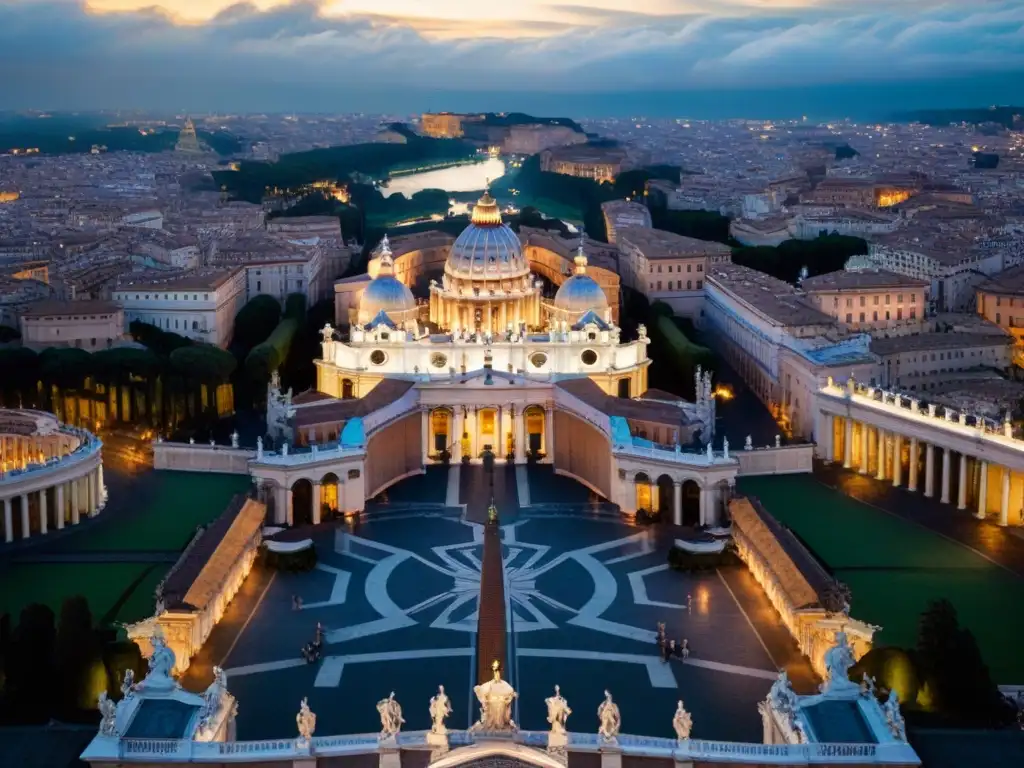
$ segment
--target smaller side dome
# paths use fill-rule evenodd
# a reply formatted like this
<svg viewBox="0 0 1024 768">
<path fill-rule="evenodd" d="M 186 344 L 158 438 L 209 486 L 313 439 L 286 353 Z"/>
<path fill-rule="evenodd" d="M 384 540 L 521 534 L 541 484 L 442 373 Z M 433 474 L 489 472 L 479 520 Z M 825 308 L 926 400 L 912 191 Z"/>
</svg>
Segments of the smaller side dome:
<svg viewBox="0 0 1024 768">
<path fill-rule="evenodd" d="M 556 308 L 572 314 L 582 313 L 591 310 L 605 310 L 608 306 L 607 297 L 599 285 L 586 272 L 588 261 L 583 248 L 582 236 L 576 256 L 574 257 L 575 273 L 560 286 L 553 301 Z"/>
<path fill-rule="evenodd" d="M 416 301 L 410 289 L 394 276 L 390 249 L 385 242 L 378 259 L 378 274 L 365 288 L 359 300 L 359 312 L 360 322 L 364 323 L 377 316 L 382 312 L 396 320 L 406 320 L 405 313 L 416 312 Z"/>
</svg>

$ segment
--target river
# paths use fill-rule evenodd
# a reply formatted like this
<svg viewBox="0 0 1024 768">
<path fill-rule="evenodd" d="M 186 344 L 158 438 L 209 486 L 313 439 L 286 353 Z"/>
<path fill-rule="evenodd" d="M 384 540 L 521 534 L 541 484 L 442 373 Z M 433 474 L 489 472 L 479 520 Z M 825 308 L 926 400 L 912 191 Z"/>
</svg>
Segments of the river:
<svg viewBox="0 0 1024 768">
<path fill-rule="evenodd" d="M 485 188 L 490 180 L 496 179 L 505 174 L 505 162 L 498 158 L 491 158 L 478 162 L 398 176 L 390 179 L 386 186 L 382 186 L 380 191 L 386 197 L 396 194 L 402 194 L 408 198 L 425 189 L 440 189 L 449 192 L 466 192 Z"/>
</svg>

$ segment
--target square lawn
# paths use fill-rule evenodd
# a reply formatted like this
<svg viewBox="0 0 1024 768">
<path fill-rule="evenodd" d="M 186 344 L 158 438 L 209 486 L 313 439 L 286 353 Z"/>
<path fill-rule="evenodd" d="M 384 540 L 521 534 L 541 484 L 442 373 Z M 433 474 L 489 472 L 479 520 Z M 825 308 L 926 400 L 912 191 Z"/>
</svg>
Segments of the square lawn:
<svg viewBox="0 0 1024 768">
<path fill-rule="evenodd" d="M 146 574 L 117 613 L 117 621 L 135 621 L 151 615 L 153 607 L 153 590 L 168 566 L 132 563 L 86 564 L 48 563 L 15 565 L 0 572 L 0 614 L 10 613 L 12 623 L 16 624 L 22 608 L 34 603 L 41 603 L 51 608 L 58 617 L 64 599 L 79 593 L 88 599 L 94 622 L 99 623 L 137 579 Z M 148 594 L 140 591 L 148 586 Z"/>
<path fill-rule="evenodd" d="M 1024 658 L 1019 653 L 1017 639 L 1024 634 L 1024 582 L 966 547 L 916 525 L 828 488 L 810 476 L 742 478 L 738 485 L 740 492 L 759 498 L 771 514 L 798 534 L 812 551 L 852 590 L 852 616 L 882 626 L 875 640 L 880 645 L 914 646 L 919 616 L 931 600 L 947 598 L 956 606 L 961 623 L 972 630 L 997 683 L 1003 685 L 1024 684 Z"/>
<path fill-rule="evenodd" d="M 94 529 L 66 538 L 66 548 L 73 551 L 129 550 L 134 551 L 178 551 L 188 543 L 198 526 L 207 524 L 222 513 L 233 496 L 247 491 L 251 485 L 250 476 L 168 471 L 155 471 L 144 479 L 154 486 L 139 494 L 143 501 L 138 507 L 114 511 L 107 520 L 97 519 Z M 130 500 L 116 500 L 120 504 L 132 505 Z"/>
</svg>

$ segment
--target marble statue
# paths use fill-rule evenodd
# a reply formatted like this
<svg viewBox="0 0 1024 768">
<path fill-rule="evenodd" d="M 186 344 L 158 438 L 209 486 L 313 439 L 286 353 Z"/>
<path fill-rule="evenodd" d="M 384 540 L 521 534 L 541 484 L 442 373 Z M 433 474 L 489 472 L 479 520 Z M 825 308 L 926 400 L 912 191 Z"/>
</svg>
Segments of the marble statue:
<svg viewBox="0 0 1024 768">
<path fill-rule="evenodd" d="M 176 663 L 176 657 L 174 652 L 166 643 L 161 627 L 158 623 L 151 638 L 152 654 L 148 660 L 149 670 L 141 685 L 148 689 L 166 689 L 173 688 L 176 684 L 173 678 L 172 673 Z"/>
<path fill-rule="evenodd" d="M 729 442 L 727 437 L 723 437 L 723 454 L 724 458 L 729 459 Z"/>
<path fill-rule="evenodd" d="M 431 733 L 442 735 L 447 734 L 447 728 L 444 721 L 453 711 L 451 707 L 449 698 L 445 693 L 443 685 L 438 687 L 438 693 L 430 699 L 429 710 L 432 722 Z"/>
<path fill-rule="evenodd" d="M 876 688 L 875 678 L 864 672 L 861 685 L 861 691 L 863 695 L 874 697 Z"/>
<path fill-rule="evenodd" d="M 263 438 L 258 436 L 257 441 L 257 459 L 260 460 L 263 458 L 264 447 L 263 442 Z"/>
<path fill-rule="evenodd" d="M 381 720 L 382 729 L 379 736 L 381 740 L 393 739 L 399 732 L 404 721 L 401 706 L 394 697 L 394 692 L 391 692 L 387 698 L 381 700 L 377 703 L 376 708 L 380 716 Z"/>
<path fill-rule="evenodd" d="M 102 691 L 99 695 L 98 700 L 98 708 L 101 715 L 101 720 L 99 730 L 100 735 L 114 737 L 118 736 L 116 725 L 116 705 L 114 701 L 109 698 L 106 691 Z"/>
<path fill-rule="evenodd" d="M 509 683 L 501 678 L 499 664 L 496 660 L 492 663 L 493 678 L 489 681 L 474 687 L 474 692 L 480 704 L 480 718 L 469 730 L 502 731 L 517 730 L 517 726 L 511 718 L 511 709 L 513 701 L 518 695 Z"/>
<path fill-rule="evenodd" d="M 316 715 L 310 709 L 308 705 L 308 700 L 304 697 L 300 703 L 300 709 L 296 716 L 296 722 L 299 736 L 297 740 L 298 746 L 303 747 L 308 747 L 315 731 L 316 723 Z"/>
<path fill-rule="evenodd" d="M 607 742 L 615 742 L 619 733 L 621 725 L 621 721 L 620 712 L 617 704 L 615 704 L 609 691 L 605 690 L 605 698 L 597 710 L 597 715 L 599 719 L 599 727 L 598 734 L 601 740 Z"/>
<path fill-rule="evenodd" d="M 558 734 L 564 734 L 566 731 L 566 726 L 567 718 L 571 715 L 572 711 L 565 698 L 560 695 L 560 688 L 557 684 L 554 689 L 555 695 L 544 700 L 547 707 L 547 721 L 551 726 L 551 733 Z"/>
<path fill-rule="evenodd" d="M 714 457 L 713 454 L 713 444 L 709 441 L 706 447 L 706 452 L 708 460 L 712 461 Z"/>
<path fill-rule="evenodd" d="M 904 718 L 900 710 L 898 696 L 895 690 L 891 689 L 888 697 L 883 707 L 887 724 L 894 738 L 899 741 L 906 742 L 906 731 Z"/>
<path fill-rule="evenodd" d="M 125 670 L 120 690 L 122 694 L 122 698 L 127 698 L 134 694 L 134 670 L 129 668 Z"/>
<path fill-rule="evenodd" d="M 746 438 L 744 446 L 744 450 L 753 450 L 752 437 L 750 434 Z"/>
<path fill-rule="evenodd" d="M 854 689 L 859 689 L 858 685 L 849 679 L 849 670 L 856 662 L 845 632 L 841 630 L 836 632 L 835 639 L 835 645 L 824 654 L 824 663 L 826 670 L 826 679 L 821 685 L 821 693 L 837 693 Z"/>
<path fill-rule="evenodd" d="M 781 436 L 777 434 L 775 437 L 775 447 L 777 448 L 781 447 Z"/>
<path fill-rule="evenodd" d="M 334 330 L 330 323 L 326 323 L 324 327 L 321 329 L 322 341 L 325 344 L 332 342 L 334 334 Z"/>
<path fill-rule="evenodd" d="M 684 709 L 683 701 L 679 699 L 673 719 L 672 724 L 679 741 L 689 740 L 692 729 L 692 715 Z"/>
<path fill-rule="evenodd" d="M 791 714 L 795 712 L 798 707 L 798 700 L 796 695 L 791 686 L 787 673 L 783 670 L 771 687 L 768 697 L 772 707 L 782 714 Z"/>
<path fill-rule="evenodd" d="M 647 329 L 645 324 L 639 324 L 637 328 L 638 338 L 641 339 L 647 339 Z"/>
<path fill-rule="evenodd" d="M 236 449 L 239 448 L 239 433 L 235 429 L 231 435 L 231 447 Z"/>
</svg>

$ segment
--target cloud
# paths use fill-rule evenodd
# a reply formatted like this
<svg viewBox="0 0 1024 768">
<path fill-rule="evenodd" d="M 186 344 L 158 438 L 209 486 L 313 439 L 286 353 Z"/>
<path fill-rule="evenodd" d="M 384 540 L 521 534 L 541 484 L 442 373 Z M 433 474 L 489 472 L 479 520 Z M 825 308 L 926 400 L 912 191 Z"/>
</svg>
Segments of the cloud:
<svg viewBox="0 0 1024 768">
<path fill-rule="evenodd" d="M 191 11 L 211 6 L 204 0 L 170 0 L 129 12 L 142 0 L 95 0 L 87 7 L 71 0 L 0 0 L 0 70 L 8 74 L 0 83 L 0 107 L 152 106 L 162 101 L 178 109 L 223 102 L 226 109 L 260 109 L 260 99 L 276 105 L 293 98 L 326 98 L 323 111 L 343 111 L 346 96 L 374 90 L 379 97 L 390 89 L 554 92 L 763 87 L 1024 71 L 1024 4 L 1005 0 L 952 3 L 906 0 L 898 5 L 867 0 L 591 0 L 494 4 L 502 12 L 458 18 L 464 0 L 436 0 L 452 14 L 426 19 L 403 14 L 424 0 L 292 0 L 260 0 L 259 5 L 216 3 L 219 12 L 201 23 L 183 21 Z"/>
</svg>

